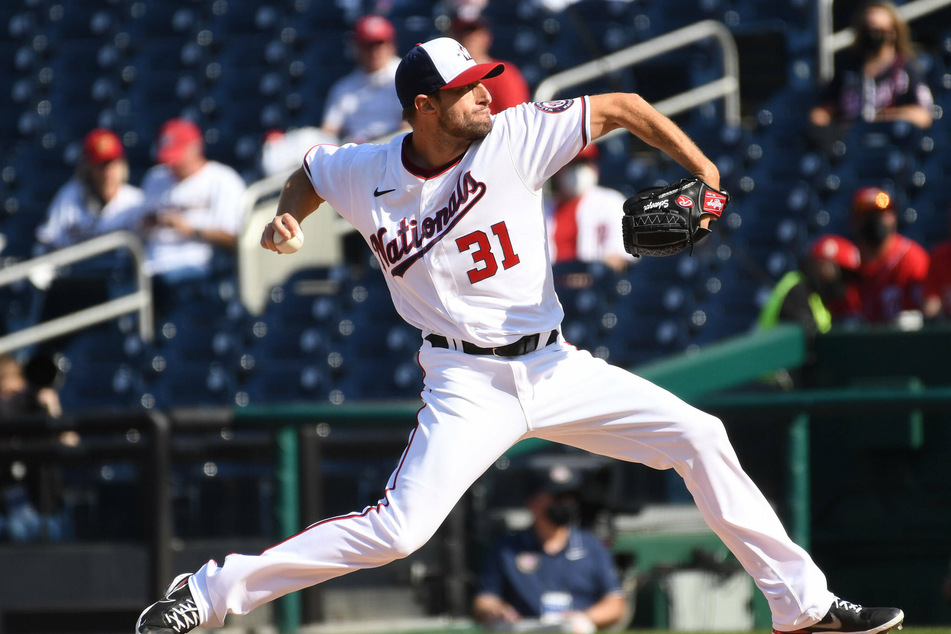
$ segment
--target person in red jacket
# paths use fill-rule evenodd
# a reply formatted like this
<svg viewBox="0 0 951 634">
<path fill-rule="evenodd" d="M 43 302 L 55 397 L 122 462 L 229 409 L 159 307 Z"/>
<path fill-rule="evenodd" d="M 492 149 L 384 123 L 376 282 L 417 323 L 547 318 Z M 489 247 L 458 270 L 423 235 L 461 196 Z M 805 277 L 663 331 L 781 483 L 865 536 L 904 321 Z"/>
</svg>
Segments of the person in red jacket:
<svg viewBox="0 0 951 634">
<path fill-rule="evenodd" d="M 922 307 L 922 285 L 928 271 L 930 258 L 926 250 L 918 243 L 898 233 L 898 222 L 895 207 L 889 194 L 877 187 L 862 187 L 854 193 L 851 218 L 852 227 L 861 256 L 859 291 L 863 318 L 870 323 L 887 323 L 895 321 L 902 311 L 920 311 Z"/>
<path fill-rule="evenodd" d="M 930 252 L 930 264 L 928 274 L 924 283 L 924 299 L 923 310 L 925 319 L 951 319 L 951 238 L 935 245 Z M 949 215 L 949 235 L 951 235 L 951 215 Z"/>
<path fill-rule="evenodd" d="M 477 63 L 495 63 L 501 61 L 505 64 L 505 72 L 494 77 L 483 79 L 482 83 L 491 94 L 490 113 L 496 114 L 510 107 L 530 101 L 529 88 L 526 81 L 513 62 L 493 59 L 489 53 L 494 38 L 486 17 L 474 15 L 460 14 L 454 18 L 451 24 L 451 36 L 464 46 Z"/>
</svg>

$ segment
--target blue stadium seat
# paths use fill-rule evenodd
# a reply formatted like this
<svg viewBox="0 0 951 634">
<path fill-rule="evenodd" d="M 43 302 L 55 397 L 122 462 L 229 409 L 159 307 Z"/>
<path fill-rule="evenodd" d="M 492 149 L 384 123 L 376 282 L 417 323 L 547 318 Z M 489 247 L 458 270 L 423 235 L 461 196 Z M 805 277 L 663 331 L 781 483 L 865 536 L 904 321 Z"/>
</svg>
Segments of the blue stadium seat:
<svg viewBox="0 0 951 634">
<path fill-rule="evenodd" d="M 318 402 L 326 400 L 331 388 L 325 365 L 321 359 L 290 361 L 284 360 L 279 363 L 272 363 L 257 369 L 242 383 L 240 389 L 246 393 L 249 405 L 304 402 Z"/>
<path fill-rule="evenodd" d="M 131 33 L 134 41 L 142 42 L 157 38 L 186 35 L 193 31 L 199 24 L 199 17 L 194 8 L 175 2 L 141 2 L 135 4 L 130 14 L 132 19 L 129 23 Z"/>
<path fill-rule="evenodd" d="M 237 388 L 237 379 L 232 367 L 223 365 L 218 362 L 196 361 L 194 362 L 168 362 L 162 371 L 146 377 L 146 389 L 154 399 L 154 407 L 161 409 L 195 406 L 233 406 Z"/>
<path fill-rule="evenodd" d="M 242 40 L 247 36 L 274 30 L 280 23 L 283 17 L 282 9 L 272 4 L 244 3 L 222 3 L 220 11 L 215 13 L 211 25 L 215 33 L 227 36 L 242 36 L 234 41 Z"/>
<path fill-rule="evenodd" d="M 272 328 L 264 321 L 257 321 L 254 328 L 255 335 L 248 344 L 246 352 L 254 357 L 254 365 L 256 369 L 278 366 L 286 362 L 306 361 L 313 363 L 324 361 L 330 349 L 332 337 L 326 326 L 322 327 L 279 324 Z"/>
<path fill-rule="evenodd" d="M 245 70 L 268 66 L 266 52 L 269 46 L 274 40 L 273 36 L 267 32 L 258 34 L 248 34 L 229 40 L 223 47 L 219 54 L 218 59 L 224 68 L 228 68 Z M 244 74 L 235 74 L 225 73 L 221 80 L 226 80 L 230 76 L 247 90 L 248 84 L 243 82 Z"/>
<path fill-rule="evenodd" d="M 67 375 L 59 392 L 61 404 L 65 411 L 74 412 L 93 410 L 112 410 L 135 409 L 141 407 L 141 398 L 146 389 L 142 374 L 133 366 L 125 363 L 117 365 L 103 363 L 97 364 L 74 365 Z"/>
</svg>

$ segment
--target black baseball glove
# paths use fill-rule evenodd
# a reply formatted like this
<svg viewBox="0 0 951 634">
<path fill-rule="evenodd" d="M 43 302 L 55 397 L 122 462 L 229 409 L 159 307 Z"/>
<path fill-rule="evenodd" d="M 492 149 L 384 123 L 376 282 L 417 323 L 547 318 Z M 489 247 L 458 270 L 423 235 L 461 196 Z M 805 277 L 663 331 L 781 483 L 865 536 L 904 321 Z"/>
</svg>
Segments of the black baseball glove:
<svg viewBox="0 0 951 634">
<path fill-rule="evenodd" d="M 645 189 L 627 199 L 623 206 L 622 228 L 624 245 L 627 252 L 634 256 L 667 256 L 677 254 L 689 247 L 692 253 L 693 245 L 708 235 L 711 230 L 700 227 L 700 220 L 705 216 L 720 217 L 731 196 L 727 192 L 714 189 L 699 178 L 686 178 L 667 186 Z"/>
</svg>

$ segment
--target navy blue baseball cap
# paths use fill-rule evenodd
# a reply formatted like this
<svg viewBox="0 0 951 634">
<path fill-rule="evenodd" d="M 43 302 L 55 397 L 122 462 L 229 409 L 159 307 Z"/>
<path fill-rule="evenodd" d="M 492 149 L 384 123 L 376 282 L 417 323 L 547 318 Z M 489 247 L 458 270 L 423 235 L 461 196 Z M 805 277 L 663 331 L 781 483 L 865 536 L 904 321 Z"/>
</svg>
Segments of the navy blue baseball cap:
<svg viewBox="0 0 951 634">
<path fill-rule="evenodd" d="M 504 64 L 497 62 L 477 64 L 465 48 L 453 38 L 442 37 L 417 45 L 403 57 L 396 71 L 395 81 L 398 98 L 404 108 L 412 105 L 417 95 L 430 95 L 438 90 L 460 87 L 474 82 L 501 74 L 504 69 Z"/>
</svg>

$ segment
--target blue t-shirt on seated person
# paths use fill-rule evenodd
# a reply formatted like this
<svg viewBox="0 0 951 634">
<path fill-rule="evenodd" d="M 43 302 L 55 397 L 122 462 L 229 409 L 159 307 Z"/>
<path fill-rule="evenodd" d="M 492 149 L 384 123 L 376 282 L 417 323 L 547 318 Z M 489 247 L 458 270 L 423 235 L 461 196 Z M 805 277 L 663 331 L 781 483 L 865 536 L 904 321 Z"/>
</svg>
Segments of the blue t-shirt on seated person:
<svg viewBox="0 0 951 634">
<path fill-rule="evenodd" d="M 496 543 L 485 564 L 480 580 L 479 592 L 496 595 L 514 607 L 523 618 L 538 618 L 553 611 L 583 611 L 609 594 L 621 592 L 611 555 L 592 533 L 576 528 L 572 528 L 566 548 L 553 556 L 544 552 L 533 529 L 529 528 L 503 537 Z"/>
</svg>

